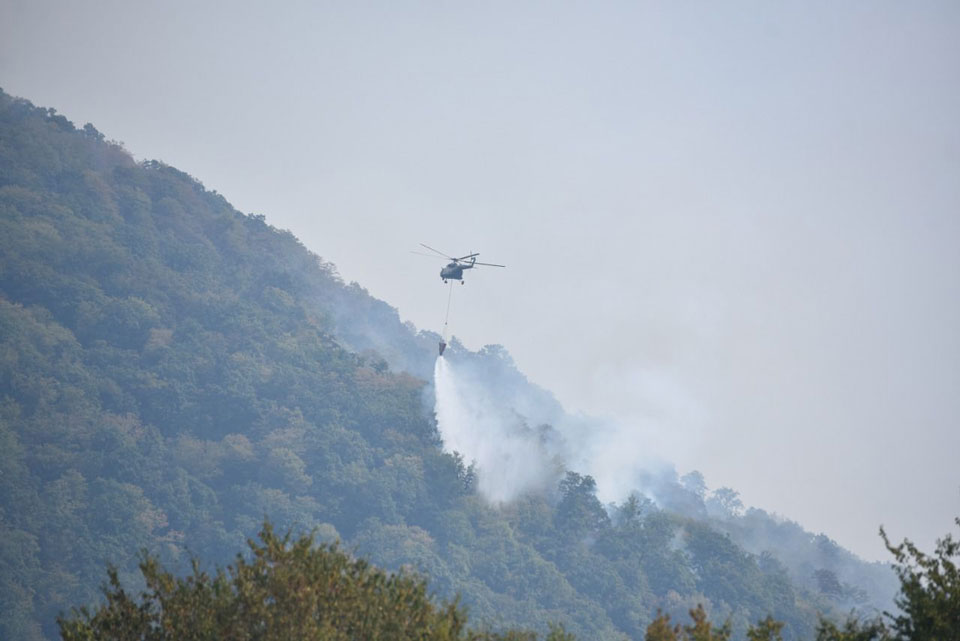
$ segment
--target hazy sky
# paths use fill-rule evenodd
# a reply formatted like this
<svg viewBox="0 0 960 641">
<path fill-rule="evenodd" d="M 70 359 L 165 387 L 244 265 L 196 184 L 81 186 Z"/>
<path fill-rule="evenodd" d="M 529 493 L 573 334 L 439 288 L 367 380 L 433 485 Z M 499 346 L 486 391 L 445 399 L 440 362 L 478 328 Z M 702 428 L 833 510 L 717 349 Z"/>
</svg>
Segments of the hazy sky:
<svg viewBox="0 0 960 641">
<path fill-rule="evenodd" d="M 180 2 L 0 0 L 0 86 L 120 140 L 138 158 L 163 160 L 199 178 L 245 212 L 262 213 L 419 326 L 439 331 L 446 301 L 437 263 L 408 253 L 421 241 L 456 255 L 473 250 L 509 268 L 480 270 L 454 291 L 451 328 L 469 347 L 503 343 L 530 378 L 551 390 L 571 410 L 611 417 L 638 430 L 623 446 L 674 460 L 681 472 L 699 468 L 711 487 L 732 486 L 751 504 L 786 515 L 869 558 L 886 558 L 876 528 L 930 547 L 960 513 L 960 15 L 959 2 L 519 2 L 366 2 Z"/>
</svg>

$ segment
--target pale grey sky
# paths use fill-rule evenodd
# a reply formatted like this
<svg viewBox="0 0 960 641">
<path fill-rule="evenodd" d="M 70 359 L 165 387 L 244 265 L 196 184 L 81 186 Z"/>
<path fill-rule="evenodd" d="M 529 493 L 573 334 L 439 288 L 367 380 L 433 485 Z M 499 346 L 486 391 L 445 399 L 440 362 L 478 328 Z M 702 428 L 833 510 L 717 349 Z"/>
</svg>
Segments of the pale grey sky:
<svg viewBox="0 0 960 641">
<path fill-rule="evenodd" d="M 469 347 L 503 343 L 529 378 L 550 389 L 571 410 L 612 417 L 627 428 L 624 447 L 674 460 L 681 471 L 701 469 L 711 487 L 732 486 L 751 504 L 786 515 L 871 559 L 887 557 L 876 534 L 878 525 L 930 547 L 960 512 L 960 4 L 954 2 L 370 3 L 0 0 L 0 87 L 120 139 L 137 158 L 158 158 L 194 175 L 243 211 L 262 213 L 421 327 L 439 331 L 446 300 L 435 263 L 406 253 L 421 241 L 451 253 L 482 252 L 481 259 L 509 265 L 474 273 L 454 293 L 451 328 Z"/>
</svg>

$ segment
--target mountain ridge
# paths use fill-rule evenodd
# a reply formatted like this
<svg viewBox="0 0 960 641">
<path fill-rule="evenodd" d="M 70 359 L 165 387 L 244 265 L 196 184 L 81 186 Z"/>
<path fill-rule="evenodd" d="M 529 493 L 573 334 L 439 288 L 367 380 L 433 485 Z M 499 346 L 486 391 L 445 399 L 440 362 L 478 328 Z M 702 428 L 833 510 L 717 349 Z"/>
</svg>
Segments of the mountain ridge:
<svg viewBox="0 0 960 641">
<path fill-rule="evenodd" d="M 505 507 L 492 506 L 477 494 L 476 471 L 460 457 L 443 452 L 430 401 L 436 335 L 403 323 L 395 309 L 342 278 L 289 232 L 272 228 L 263 216 L 242 214 L 191 176 L 154 160 L 140 163 L 90 125 L 79 129 L 58 113 L 0 93 L 0 328 L 0 427 L 2 487 L 0 521 L 6 548 L 0 551 L 0 631 L 11 638 L 51 638 L 56 611 L 96 600 L 104 562 L 113 562 L 130 582 L 137 549 L 147 547 L 182 565 L 192 552 L 221 561 L 258 528 L 265 513 L 284 529 L 317 528 L 389 568 L 411 565 L 426 573 L 440 594 L 460 593 L 484 625 L 537 627 L 559 620 L 582 638 L 640 638 L 655 609 L 679 613 L 701 601 L 742 632 L 746 624 L 770 613 L 787 622 L 785 638 L 809 638 L 818 613 L 882 605 L 880 564 L 863 564 L 826 537 L 817 539 L 792 522 L 778 522 L 762 511 L 738 508 L 736 494 L 708 494 L 702 478 L 659 477 L 659 506 L 640 494 L 618 505 L 601 505 L 593 479 L 570 469 L 550 491 L 522 496 Z M 548 392 L 530 383 L 498 345 L 472 353 L 453 341 L 450 362 L 482 368 L 489 383 L 560 406 Z M 781 549 L 797 548 L 796 559 L 778 558 L 774 538 Z"/>
</svg>

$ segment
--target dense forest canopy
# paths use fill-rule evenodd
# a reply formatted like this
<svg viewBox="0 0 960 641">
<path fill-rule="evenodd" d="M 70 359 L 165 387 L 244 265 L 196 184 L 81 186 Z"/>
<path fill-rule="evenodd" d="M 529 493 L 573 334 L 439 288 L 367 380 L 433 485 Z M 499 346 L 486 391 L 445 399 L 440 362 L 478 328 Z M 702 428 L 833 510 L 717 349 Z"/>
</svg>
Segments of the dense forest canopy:
<svg viewBox="0 0 960 641">
<path fill-rule="evenodd" d="M 282 530 L 311 531 L 391 570 L 409 566 L 429 576 L 431 588 L 443 599 L 459 594 L 473 620 L 493 629 L 523 627 L 545 633 L 552 622 L 585 639 L 640 639 L 659 611 L 681 618 L 701 603 L 714 621 L 729 620 L 735 635 L 768 614 L 783 622 L 784 639 L 811 638 L 819 615 L 888 607 L 897 579 L 886 565 L 864 563 L 823 535 L 813 536 L 795 523 L 741 505 L 733 489 L 709 490 L 699 474 L 659 477 L 656 501 L 639 491 L 620 504 L 602 505 L 593 478 L 564 468 L 553 486 L 498 507 L 479 495 L 471 462 L 444 450 L 428 402 L 437 337 L 402 323 L 395 309 L 340 279 L 334 268 L 258 215 L 243 215 L 191 176 L 156 161 L 138 163 L 89 124 L 79 129 L 57 112 L 0 94 L 0 638 L 54 639 L 57 615 L 80 603 L 98 603 L 104 563 L 114 563 L 120 583 L 139 586 L 137 550 L 146 549 L 169 567 L 184 570 L 193 556 L 224 564 L 268 517 Z M 453 342 L 450 359 L 483 368 L 488 378 L 521 394 L 550 396 L 524 379 L 501 347 L 472 352 Z"/>
<path fill-rule="evenodd" d="M 239 554 L 233 563 L 210 574 L 202 570 L 196 562 L 189 577 L 179 579 L 162 567 L 157 558 L 146 555 L 139 564 L 146 588 L 138 595 L 130 595 L 122 586 L 115 571 L 109 571 L 109 583 L 104 589 L 105 603 L 92 612 L 84 607 L 57 621 L 64 641 L 141 639 L 145 641 L 180 641 L 186 639 L 217 639 L 275 641 L 350 641 L 358 639 L 388 639 L 395 641 L 536 641 L 537 634 L 519 630 L 496 632 L 470 630 L 466 611 L 455 602 L 436 604 L 428 593 L 426 580 L 405 571 L 391 574 L 346 554 L 336 544 L 316 546 L 312 534 L 293 541 L 290 536 L 280 537 L 267 522 L 258 542 L 250 541 L 250 560 Z M 573 641 L 560 626 L 552 627 L 546 641 Z"/>
<path fill-rule="evenodd" d="M 316 545 L 312 532 L 293 541 L 289 535 L 278 537 L 266 521 L 257 541 L 249 541 L 250 559 L 239 553 L 233 564 L 209 574 L 195 561 L 190 576 L 174 577 L 154 556 L 144 553 L 139 566 L 147 587 L 138 595 L 131 595 L 120 582 L 116 570 L 108 570 L 109 582 L 103 588 L 105 602 L 93 610 L 75 607 L 69 616 L 57 618 L 64 641 L 139 639 L 145 641 L 193 639 L 325 639 L 417 639 L 421 641 L 537 641 L 536 632 L 513 629 L 494 633 L 469 627 L 467 612 L 456 602 L 438 603 L 428 595 L 427 581 L 402 569 L 391 574 L 346 554 L 335 545 Z M 817 626 L 817 641 L 949 641 L 960 637 L 960 541 L 945 535 L 932 554 L 920 551 L 909 539 L 893 546 L 881 530 L 887 549 L 893 554 L 901 584 L 897 602 L 901 612 L 863 621 L 851 616 L 842 625 L 822 617 Z M 701 603 L 689 611 L 691 624 L 672 623 L 670 615 L 659 611 L 644 633 L 644 641 L 727 641 L 733 636 L 730 618 L 719 625 L 711 620 Z M 746 629 L 748 641 L 781 641 L 784 624 L 769 615 Z M 552 625 L 546 641 L 576 641 L 562 626 Z"/>
</svg>

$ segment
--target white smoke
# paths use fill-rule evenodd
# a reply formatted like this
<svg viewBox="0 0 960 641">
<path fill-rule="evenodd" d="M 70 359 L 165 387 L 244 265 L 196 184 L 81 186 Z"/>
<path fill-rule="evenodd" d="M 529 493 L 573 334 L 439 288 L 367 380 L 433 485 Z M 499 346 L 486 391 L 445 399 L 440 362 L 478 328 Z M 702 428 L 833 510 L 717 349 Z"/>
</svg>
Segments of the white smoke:
<svg viewBox="0 0 960 641">
<path fill-rule="evenodd" d="M 610 421 L 568 415 L 551 395 L 530 384 L 515 370 L 504 353 L 497 358 L 472 362 L 437 358 L 434 372 L 435 414 L 445 450 L 460 453 L 466 462 L 476 465 L 478 488 L 482 495 L 494 502 L 507 502 L 525 493 L 554 487 L 565 469 L 592 476 L 597 482 L 598 498 L 605 503 L 623 501 L 631 492 L 639 490 L 653 495 L 666 466 L 643 445 L 651 442 L 649 426 L 626 426 Z"/>
<path fill-rule="evenodd" d="M 628 424 L 606 419 L 567 416 L 557 425 L 565 440 L 564 458 L 569 469 L 592 476 L 597 484 L 597 496 L 604 504 L 623 501 L 630 493 L 640 491 L 656 499 L 657 489 L 663 479 L 675 474 L 672 467 L 653 454 L 655 439 L 650 436 L 652 430 L 649 425 Z"/>
<path fill-rule="evenodd" d="M 439 357 L 435 365 L 435 412 L 440 433 L 447 451 L 460 453 L 466 461 L 476 465 L 478 488 L 482 495 L 494 502 L 507 502 L 526 492 L 543 489 L 555 480 L 559 467 L 558 457 L 547 435 L 529 425 L 527 419 L 494 395 L 489 388 L 481 385 L 473 385 L 457 374 L 447 358 Z"/>
</svg>

